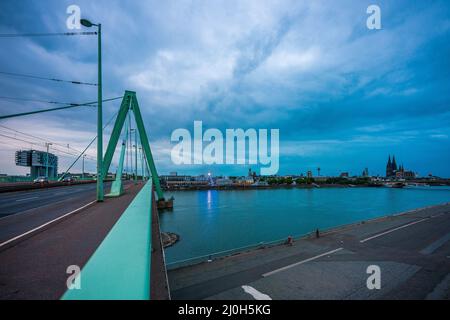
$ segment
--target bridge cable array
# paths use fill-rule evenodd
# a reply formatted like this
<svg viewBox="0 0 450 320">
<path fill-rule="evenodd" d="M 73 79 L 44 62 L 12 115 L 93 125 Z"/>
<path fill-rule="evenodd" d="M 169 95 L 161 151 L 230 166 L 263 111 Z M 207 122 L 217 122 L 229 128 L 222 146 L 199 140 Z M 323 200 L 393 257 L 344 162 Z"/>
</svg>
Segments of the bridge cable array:
<svg viewBox="0 0 450 320">
<path fill-rule="evenodd" d="M 77 156 L 82 152 L 74 148 L 69 145 L 64 145 L 38 136 L 23 132 L 6 126 L 0 124 L 0 129 L 3 128 L 13 132 L 33 139 L 43 141 L 39 143 L 31 141 L 26 141 L 22 139 L 22 141 L 29 143 L 33 145 L 41 145 L 47 143 L 51 143 L 53 147 L 51 148 L 53 149 L 60 150 L 54 146 L 57 146 L 61 147 L 69 150 L 73 150 L 74 153 L 69 153 L 69 151 L 61 151 L 67 154 L 69 154 L 73 156 Z M 14 137 L 8 136 L 8 138 L 13 139 L 18 137 Z M 94 158 L 90 157 L 91 160 L 95 160 Z M 11 134 L 13 133 L 7 132 L 7 134 Z M 5 136 L 4 133 L 3 136 Z"/>
<path fill-rule="evenodd" d="M 24 33 L 20 34 L 20 33 L 0 34 L 0 38 L 7 38 L 28 37 L 36 37 L 57 36 L 78 36 L 93 35 L 97 35 L 97 32 L 93 31 L 95 32 L 73 32 L 53 33 Z"/>
<path fill-rule="evenodd" d="M 13 129 L 4 125 L 0 125 L 0 127 L 4 130 L 0 131 L 0 136 L 11 140 L 10 143 L 2 142 L 8 144 L 19 142 L 38 146 L 47 145 L 48 143 L 52 144 L 52 151 L 65 154 L 76 158 L 66 171 L 63 176 L 67 174 L 70 169 L 83 155 L 90 160 L 96 161 L 95 158 L 86 155 L 87 150 L 97 138 L 97 136 L 91 141 L 85 149 L 81 152 L 75 148 L 58 143 L 52 142 L 48 139 L 43 138 L 38 136 Z M 56 108 L 35 110 L 32 111 L 0 116 L 0 120 L 10 118 L 65 109 L 83 106 L 97 107 L 98 101 L 94 101 L 85 103 L 71 103 L 56 101 L 50 101 L 41 99 L 5 96 L 0 96 L 1 100 L 21 101 L 52 104 L 61 106 Z M 16 72 L 11 72 L 8 70 L 0 70 L 0 76 L 4 76 L 17 77 L 36 80 L 40 80 L 79 85 L 94 86 L 98 87 L 97 83 L 74 80 L 61 79 L 58 77 L 50 77 L 39 75 L 28 74 Z M 86 36 L 97 35 L 97 32 L 61 32 L 59 33 L 18 33 L 0 34 L 0 38 L 4 39 L 9 38 L 38 37 L 67 36 Z M 108 126 L 117 115 L 116 112 L 104 126 L 103 130 Z M 121 96 L 119 97 L 102 100 L 102 102 L 106 102 L 124 98 Z M 42 141 L 37 143 L 37 140 Z"/>
<path fill-rule="evenodd" d="M 85 82 L 73 80 L 67 80 L 55 78 L 45 77 L 33 75 L 17 73 L 2 71 L 0 71 L 1 76 L 2 75 L 20 77 L 34 79 L 51 81 L 68 83 L 80 85 L 97 86 L 99 85 L 95 83 L 93 83 Z"/>
<path fill-rule="evenodd" d="M 97 138 L 98 136 L 96 135 L 86 147 L 75 160 L 61 176 L 60 179 L 62 179 L 66 176 L 69 171 L 87 150 L 94 142 Z M 103 127 L 103 130 L 114 120 L 117 115 L 119 111 L 117 111 L 107 122 Z"/>
</svg>

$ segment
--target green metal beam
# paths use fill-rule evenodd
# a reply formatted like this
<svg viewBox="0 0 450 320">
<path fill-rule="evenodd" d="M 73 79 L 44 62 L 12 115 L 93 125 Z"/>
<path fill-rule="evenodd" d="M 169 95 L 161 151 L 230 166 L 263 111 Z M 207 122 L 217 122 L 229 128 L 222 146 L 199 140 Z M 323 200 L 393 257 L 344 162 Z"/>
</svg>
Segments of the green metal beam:
<svg viewBox="0 0 450 320">
<path fill-rule="evenodd" d="M 123 185 L 122 180 L 123 166 L 125 154 L 127 137 L 128 137 L 128 126 L 126 122 L 125 121 L 125 126 L 124 130 L 125 136 L 122 142 L 121 150 L 118 168 L 117 168 L 115 181 L 112 182 L 110 193 L 105 196 L 109 197 L 117 197 L 123 194 Z"/>
<path fill-rule="evenodd" d="M 137 127 L 146 158 L 151 172 L 152 178 L 158 198 L 158 200 L 164 200 L 164 196 L 161 188 L 159 179 L 158 175 L 153 158 L 150 147 L 147 134 L 145 128 L 140 111 L 137 99 L 135 93 L 133 93 L 131 105 L 132 105 L 132 109 L 134 114 Z"/>
<path fill-rule="evenodd" d="M 129 110 L 130 100 L 131 102 L 131 96 L 129 91 L 126 91 L 123 98 L 114 126 L 107 148 L 103 161 L 103 170 L 104 168 L 103 176 L 104 178 L 107 174 L 114 154 L 125 120 Z"/>
<path fill-rule="evenodd" d="M 137 130 L 138 130 L 147 163 L 151 173 L 153 183 L 159 200 L 164 200 L 164 196 L 161 188 L 159 179 L 153 158 L 144 124 L 143 122 L 135 92 L 131 91 L 125 91 L 125 93 L 121 105 L 111 136 L 103 162 L 103 170 L 104 168 L 103 178 L 105 177 L 109 169 L 120 135 L 122 129 L 127 115 L 131 106 L 136 123 Z"/>
</svg>

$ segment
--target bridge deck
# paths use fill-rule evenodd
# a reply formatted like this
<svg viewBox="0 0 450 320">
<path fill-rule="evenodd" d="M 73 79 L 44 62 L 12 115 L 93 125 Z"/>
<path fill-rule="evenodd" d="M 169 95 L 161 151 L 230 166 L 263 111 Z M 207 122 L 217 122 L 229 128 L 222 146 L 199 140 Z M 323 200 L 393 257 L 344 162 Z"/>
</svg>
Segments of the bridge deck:
<svg viewBox="0 0 450 320">
<path fill-rule="evenodd" d="M 95 204 L 72 216 L 18 243 L 12 247 L 0 250 L 0 299 L 59 299 L 66 290 L 66 282 L 68 275 L 65 269 L 70 265 L 76 265 L 83 267 L 142 187 L 142 184 L 135 185 L 131 184 L 124 195 L 118 198 L 109 198 L 100 204 Z"/>
</svg>

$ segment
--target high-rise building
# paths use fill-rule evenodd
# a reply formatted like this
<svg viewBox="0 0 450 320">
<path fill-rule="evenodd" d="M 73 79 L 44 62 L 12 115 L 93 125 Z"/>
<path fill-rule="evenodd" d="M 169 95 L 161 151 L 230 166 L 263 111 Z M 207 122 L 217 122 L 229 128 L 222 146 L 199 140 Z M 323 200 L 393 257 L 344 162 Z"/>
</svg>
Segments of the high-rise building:
<svg viewBox="0 0 450 320">
<path fill-rule="evenodd" d="M 25 166 L 30 167 L 30 175 L 33 179 L 39 176 L 45 176 L 48 174 L 48 178 L 57 178 L 58 166 L 58 157 L 54 154 L 41 151 L 33 150 L 20 150 L 15 152 L 15 159 L 16 165 L 21 166 Z"/>
</svg>

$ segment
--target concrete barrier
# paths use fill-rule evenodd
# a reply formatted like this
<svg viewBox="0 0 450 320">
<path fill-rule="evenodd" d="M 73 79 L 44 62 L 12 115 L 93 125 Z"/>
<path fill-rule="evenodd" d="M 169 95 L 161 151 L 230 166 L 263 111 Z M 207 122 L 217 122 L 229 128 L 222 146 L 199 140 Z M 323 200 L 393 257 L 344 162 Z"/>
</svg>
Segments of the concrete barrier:
<svg viewBox="0 0 450 320">
<path fill-rule="evenodd" d="M 83 268 L 79 276 L 81 288 L 66 291 L 62 298 L 64 300 L 80 300 L 129 299 L 146 300 L 150 299 L 152 231 L 152 183 L 150 179 L 134 199 Z"/>
</svg>

